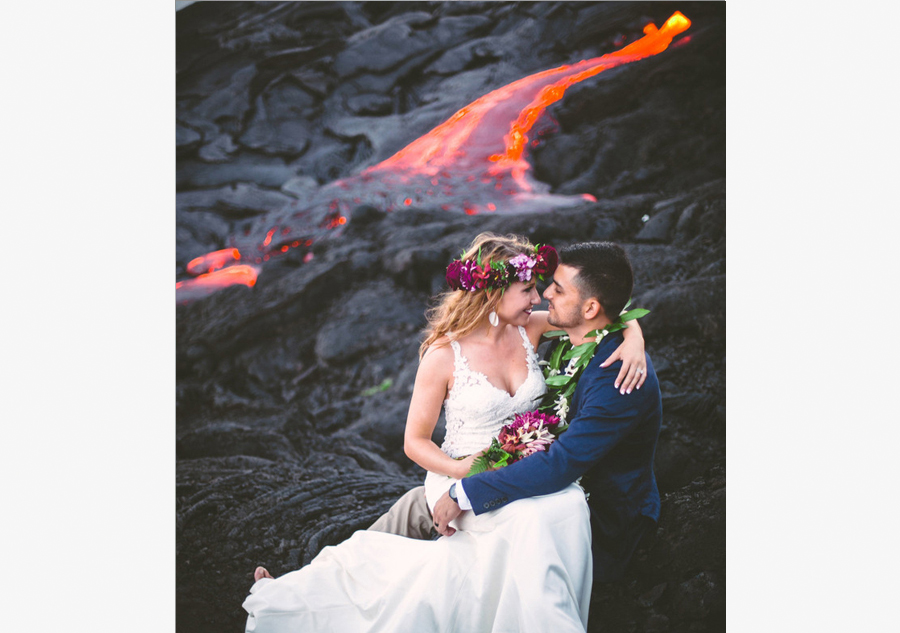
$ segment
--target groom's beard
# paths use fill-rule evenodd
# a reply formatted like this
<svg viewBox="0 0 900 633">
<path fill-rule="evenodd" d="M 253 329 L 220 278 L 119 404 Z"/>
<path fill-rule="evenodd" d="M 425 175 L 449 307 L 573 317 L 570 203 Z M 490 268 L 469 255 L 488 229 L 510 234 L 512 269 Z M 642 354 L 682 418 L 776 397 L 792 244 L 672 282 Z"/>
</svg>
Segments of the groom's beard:
<svg viewBox="0 0 900 633">
<path fill-rule="evenodd" d="M 564 329 L 577 327 L 583 324 L 583 319 L 578 308 L 577 308 L 568 313 L 561 313 L 557 310 L 548 313 L 548 323 L 553 326 Z"/>
</svg>

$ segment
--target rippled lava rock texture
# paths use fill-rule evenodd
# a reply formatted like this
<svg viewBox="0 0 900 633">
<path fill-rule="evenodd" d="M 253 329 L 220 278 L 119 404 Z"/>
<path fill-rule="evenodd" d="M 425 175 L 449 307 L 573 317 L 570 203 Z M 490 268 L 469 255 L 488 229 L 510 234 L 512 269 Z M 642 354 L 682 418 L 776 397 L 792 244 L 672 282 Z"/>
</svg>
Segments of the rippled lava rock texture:
<svg viewBox="0 0 900 633">
<path fill-rule="evenodd" d="M 184 278 L 188 260 L 228 245 L 246 223 L 312 194 L 316 189 L 386 158 L 482 95 L 528 74 L 614 51 L 679 10 L 694 23 L 667 51 L 576 84 L 544 115 L 548 133 L 530 155 L 536 177 L 561 194 L 591 194 L 598 201 L 539 213 L 467 215 L 454 209 L 411 207 L 391 212 L 369 205 L 353 209 L 343 234 L 314 244 L 312 261 L 290 253 L 265 267 L 255 287 L 236 286 L 177 307 L 177 626 L 186 633 L 243 631 L 243 602 L 256 564 L 265 564 L 276 576 L 308 563 L 322 547 L 339 542 L 372 522 L 403 492 L 420 483 L 424 473 L 402 453 L 402 433 L 416 369 L 418 341 L 429 296 L 441 288 L 444 267 L 480 231 L 514 232 L 559 246 L 587 239 L 609 239 L 625 245 L 636 270 L 635 305 L 653 310 L 641 323 L 662 384 L 665 417 L 655 466 L 663 501 L 659 534 L 636 557 L 624 581 L 594 588 L 589 631 L 724 631 L 725 561 L 725 3 L 649 3 L 199 2 L 177 12 L 177 278 Z"/>
</svg>

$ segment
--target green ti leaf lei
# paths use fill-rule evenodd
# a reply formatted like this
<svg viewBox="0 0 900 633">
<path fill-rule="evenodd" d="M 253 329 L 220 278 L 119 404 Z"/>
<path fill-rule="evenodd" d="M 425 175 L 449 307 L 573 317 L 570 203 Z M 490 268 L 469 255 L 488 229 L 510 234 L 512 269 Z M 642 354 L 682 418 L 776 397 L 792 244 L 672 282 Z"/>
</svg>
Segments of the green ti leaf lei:
<svg viewBox="0 0 900 633">
<path fill-rule="evenodd" d="M 558 330 L 545 333 L 548 338 L 561 337 L 561 341 L 554 350 L 549 361 L 542 361 L 544 376 L 548 389 L 537 410 L 544 413 L 551 413 L 560 418 L 561 423 L 552 434 L 558 435 L 568 427 L 567 416 L 571 399 L 581 374 L 593 357 L 599 343 L 607 334 L 627 328 L 626 322 L 640 318 L 649 313 L 647 309 L 635 309 L 621 314 L 616 320 L 603 329 L 595 330 L 587 334 L 588 342 L 573 348 L 566 331 Z M 506 466 L 513 457 L 501 445 L 498 438 L 494 437 L 489 448 L 475 460 L 466 476 L 470 476 Z M 565 369 L 561 369 L 564 361 L 567 361 Z M 630 299 L 626 308 L 631 304 Z"/>
<path fill-rule="evenodd" d="M 635 309 L 623 313 L 614 321 L 602 329 L 596 329 L 586 335 L 587 342 L 574 347 L 565 331 L 557 330 L 545 333 L 548 338 L 560 337 L 562 341 L 555 347 L 548 361 L 542 361 L 544 376 L 548 389 L 539 406 L 538 411 L 555 414 L 561 421 L 559 432 L 568 426 L 567 417 L 571 400 L 582 372 L 592 359 L 599 343 L 606 335 L 627 328 L 626 322 L 640 318 L 649 313 L 647 309 Z M 631 304 L 630 299 L 626 307 Z"/>
</svg>

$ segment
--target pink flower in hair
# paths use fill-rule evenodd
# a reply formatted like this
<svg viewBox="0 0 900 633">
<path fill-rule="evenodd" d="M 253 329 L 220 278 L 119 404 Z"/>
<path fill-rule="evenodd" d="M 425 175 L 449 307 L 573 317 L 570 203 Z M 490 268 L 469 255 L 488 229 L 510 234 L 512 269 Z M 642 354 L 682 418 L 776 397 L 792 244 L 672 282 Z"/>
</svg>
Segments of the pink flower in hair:
<svg viewBox="0 0 900 633">
<path fill-rule="evenodd" d="M 524 254 L 520 254 L 510 259 L 508 264 L 514 267 L 518 280 L 524 282 L 530 281 L 532 277 L 532 270 L 537 263 L 534 257 Z"/>
</svg>

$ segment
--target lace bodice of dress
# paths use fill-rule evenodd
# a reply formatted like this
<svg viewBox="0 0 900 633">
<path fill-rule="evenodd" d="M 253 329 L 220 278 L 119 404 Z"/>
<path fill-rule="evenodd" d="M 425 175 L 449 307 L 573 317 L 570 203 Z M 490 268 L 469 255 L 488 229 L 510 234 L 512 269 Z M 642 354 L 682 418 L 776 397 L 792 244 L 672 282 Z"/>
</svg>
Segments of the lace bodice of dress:
<svg viewBox="0 0 900 633">
<path fill-rule="evenodd" d="M 454 357 L 453 385 L 444 404 L 446 423 L 446 433 L 441 449 L 451 457 L 467 456 L 488 446 L 504 424 L 508 423 L 514 415 L 535 409 L 546 388 L 535 351 L 523 327 L 518 327 L 526 352 L 528 376 L 512 397 L 506 391 L 491 384 L 483 373 L 471 370 L 458 342 L 451 341 Z"/>
</svg>

